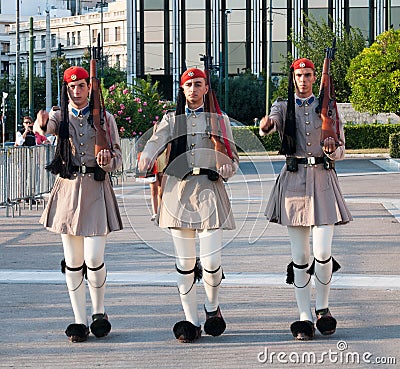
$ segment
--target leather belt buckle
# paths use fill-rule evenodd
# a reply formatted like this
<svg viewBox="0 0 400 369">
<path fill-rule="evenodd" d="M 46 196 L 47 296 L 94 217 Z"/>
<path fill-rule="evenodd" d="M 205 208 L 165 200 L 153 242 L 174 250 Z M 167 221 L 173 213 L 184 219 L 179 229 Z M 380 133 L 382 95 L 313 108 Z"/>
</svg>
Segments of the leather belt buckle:
<svg viewBox="0 0 400 369">
<path fill-rule="evenodd" d="M 311 165 L 315 165 L 316 164 L 316 160 L 315 157 L 307 157 L 307 164 L 311 166 Z"/>
<path fill-rule="evenodd" d="M 81 168 L 81 173 L 84 174 L 86 173 L 86 165 L 82 165 Z"/>
<path fill-rule="evenodd" d="M 198 167 L 194 167 L 192 170 L 192 175 L 199 175 L 200 173 L 200 169 L 202 169 Z"/>
</svg>

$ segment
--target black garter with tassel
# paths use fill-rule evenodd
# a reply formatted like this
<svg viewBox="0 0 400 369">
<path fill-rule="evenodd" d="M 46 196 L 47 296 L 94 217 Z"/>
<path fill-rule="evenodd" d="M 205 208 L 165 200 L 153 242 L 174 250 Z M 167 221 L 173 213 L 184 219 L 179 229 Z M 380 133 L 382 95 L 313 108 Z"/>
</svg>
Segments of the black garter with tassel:
<svg viewBox="0 0 400 369">
<path fill-rule="evenodd" d="M 320 264 L 325 264 L 329 262 L 332 258 L 332 273 L 336 272 L 337 271 L 341 268 L 341 265 L 331 256 L 330 258 L 326 260 L 321 262 L 322 261 L 317 260 Z M 315 263 L 316 259 L 314 257 L 314 259 L 310 267 L 307 271 L 308 274 L 313 275 L 314 275 L 315 271 Z"/>
</svg>

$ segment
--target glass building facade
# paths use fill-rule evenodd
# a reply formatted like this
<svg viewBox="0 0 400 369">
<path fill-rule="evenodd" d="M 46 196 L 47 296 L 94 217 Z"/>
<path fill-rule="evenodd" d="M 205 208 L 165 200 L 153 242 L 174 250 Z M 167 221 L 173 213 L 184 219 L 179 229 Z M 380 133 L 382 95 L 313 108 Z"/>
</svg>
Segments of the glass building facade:
<svg viewBox="0 0 400 369">
<path fill-rule="evenodd" d="M 163 82 L 165 92 L 170 96 L 178 77 L 188 67 L 202 67 L 201 57 L 209 48 L 217 70 L 222 72 L 227 58 L 229 75 L 234 75 L 249 70 L 258 75 L 263 70 L 267 70 L 268 64 L 272 75 L 280 73 L 282 58 L 289 51 L 297 55 L 288 37 L 292 29 L 297 35 L 302 32 L 301 23 L 305 21 L 305 16 L 310 15 L 329 23 L 341 21 L 347 29 L 351 26 L 361 30 L 366 40 L 366 46 L 375 41 L 377 35 L 392 27 L 396 29 L 400 28 L 400 0 L 137 0 L 135 5 L 137 30 L 137 44 L 136 75 L 141 78 L 149 74 Z"/>
</svg>

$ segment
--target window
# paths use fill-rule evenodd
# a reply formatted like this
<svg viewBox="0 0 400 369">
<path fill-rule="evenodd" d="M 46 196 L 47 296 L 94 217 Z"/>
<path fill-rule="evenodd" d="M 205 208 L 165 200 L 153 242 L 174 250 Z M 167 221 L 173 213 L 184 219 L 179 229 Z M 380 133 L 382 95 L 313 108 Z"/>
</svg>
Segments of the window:
<svg viewBox="0 0 400 369">
<path fill-rule="evenodd" d="M 41 35 L 41 48 L 44 49 L 46 48 L 46 35 Z"/>
<path fill-rule="evenodd" d="M 77 44 L 80 45 L 81 45 L 81 31 L 78 31 L 77 34 Z"/>
<path fill-rule="evenodd" d="M 115 41 L 121 41 L 121 27 L 115 27 Z"/>
<path fill-rule="evenodd" d="M 56 34 L 51 34 L 51 46 L 52 48 L 56 47 Z"/>
<path fill-rule="evenodd" d="M 76 45 L 75 32 L 72 32 L 72 45 Z"/>
<path fill-rule="evenodd" d="M 67 46 L 70 46 L 71 44 L 70 36 L 70 32 L 67 32 Z"/>
<path fill-rule="evenodd" d="M 109 28 L 105 28 L 104 31 L 104 42 L 108 42 L 110 41 Z"/>
<path fill-rule="evenodd" d="M 41 77 L 45 77 L 46 75 L 46 62 L 41 62 L 41 71 L 40 75 Z"/>
<path fill-rule="evenodd" d="M 97 31 L 97 29 L 93 29 L 92 31 L 92 35 L 91 38 L 92 36 L 91 44 L 93 44 L 97 42 L 98 29 Z"/>
</svg>

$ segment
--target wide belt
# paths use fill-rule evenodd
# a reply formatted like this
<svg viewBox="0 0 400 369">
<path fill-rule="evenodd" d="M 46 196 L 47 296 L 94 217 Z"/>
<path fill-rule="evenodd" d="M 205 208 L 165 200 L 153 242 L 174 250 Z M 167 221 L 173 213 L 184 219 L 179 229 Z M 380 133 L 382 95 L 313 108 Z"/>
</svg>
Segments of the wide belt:
<svg viewBox="0 0 400 369">
<path fill-rule="evenodd" d="M 212 173 L 217 173 L 211 169 L 201 168 L 196 167 L 194 168 L 188 172 L 188 175 L 208 175 Z"/>
<path fill-rule="evenodd" d="M 207 175 L 209 180 L 212 181 L 217 181 L 219 178 L 219 174 L 214 170 L 204 168 L 194 167 L 185 175 L 183 179 L 187 178 L 187 176 Z"/>
<path fill-rule="evenodd" d="M 306 157 L 304 158 L 296 158 L 298 164 L 307 164 L 309 165 L 320 164 L 324 163 L 324 158 L 322 157 Z"/>
<path fill-rule="evenodd" d="M 94 173 L 95 171 L 95 167 L 88 167 L 84 165 L 80 166 L 72 166 L 72 172 L 84 174 L 89 173 Z"/>
</svg>

